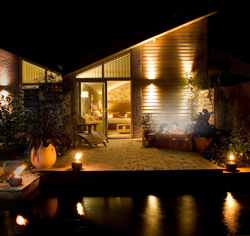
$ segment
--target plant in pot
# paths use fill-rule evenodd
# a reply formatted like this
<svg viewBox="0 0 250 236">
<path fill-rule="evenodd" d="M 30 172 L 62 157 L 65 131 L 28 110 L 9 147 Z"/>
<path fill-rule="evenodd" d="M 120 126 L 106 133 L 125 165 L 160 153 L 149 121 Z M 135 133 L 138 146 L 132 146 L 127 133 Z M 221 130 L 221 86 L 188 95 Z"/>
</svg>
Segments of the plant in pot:
<svg viewBox="0 0 250 236">
<path fill-rule="evenodd" d="M 210 145 L 212 143 L 213 139 L 215 136 L 215 132 L 216 130 L 213 125 L 212 126 L 209 122 L 210 117 L 212 113 L 213 112 L 209 113 L 207 109 L 203 109 L 203 111 L 198 114 L 197 117 L 193 117 L 192 120 L 194 121 L 192 124 L 188 125 L 188 130 L 187 128 L 186 133 L 190 133 L 192 137 L 194 140 L 197 151 L 201 153 L 205 153 L 207 149 Z"/>
<path fill-rule="evenodd" d="M 155 132 L 155 130 L 153 130 L 154 126 L 154 119 L 152 113 L 142 113 L 141 118 L 141 124 L 143 128 L 143 138 L 148 138 L 148 134 L 151 133 Z"/>
<path fill-rule="evenodd" d="M 57 155 L 64 147 L 70 148 L 71 144 L 71 140 L 66 131 L 63 127 L 57 127 L 56 122 L 50 115 L 52 113 L 51 110 L 41 112 L 41 114 L 36 113 L 32 109 L 34 116 L 35 120 L 31 126 L 30 139 L 30 148 L 31 150 L 30 157 L 32 165 L 38 168 L 47 168 L 52 166 L 56 161 Z"/>
</svg>

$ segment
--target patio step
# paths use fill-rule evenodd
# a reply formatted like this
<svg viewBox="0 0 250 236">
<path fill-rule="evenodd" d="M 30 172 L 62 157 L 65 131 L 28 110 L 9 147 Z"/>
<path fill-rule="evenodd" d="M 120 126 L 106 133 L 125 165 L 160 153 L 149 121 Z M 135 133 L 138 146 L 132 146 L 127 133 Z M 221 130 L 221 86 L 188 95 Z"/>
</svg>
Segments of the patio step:
<svg viewBox="0 0 250 236">
<path fill-rule="evenodd" d="M 222 182 L 223 170 L 221 169 L 208 170 L 185 170 L 163 171 L 40 171 L 39 174 L 41 175 L 40 186 L 46 188 L 50 187 L 56 191 L 62 189 L 66 192 L 76 191 L 83 191 L 84 194 L 95 193 L 93 194 L 106 193 L 110 194 L 125 193 L 134 193 L 170 191 L 183 191 L 201 189 L 203 188 L 208 189 L 215 188 L 216 182 Z"/>
<path fill-rule="evenodd" d="M 0 183 L 0 200 L 22 200 L 24 199 L 33 192 L 39 187 L 40 176 L 36 174 L 33 174 L 28 171 L 23 171 L 22 175 L 21 175 L 23 180 L 22 183 L 22 185 L 17 187 L 12 187 L 8 184 L 10 183 Z"/>
</svg>

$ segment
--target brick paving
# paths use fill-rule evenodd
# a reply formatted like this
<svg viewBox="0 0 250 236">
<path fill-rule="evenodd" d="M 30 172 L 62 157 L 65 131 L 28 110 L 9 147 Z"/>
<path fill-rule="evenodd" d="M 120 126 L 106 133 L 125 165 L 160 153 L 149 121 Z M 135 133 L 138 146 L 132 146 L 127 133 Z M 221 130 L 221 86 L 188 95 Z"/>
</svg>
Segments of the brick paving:
<svg viewBox="0 0 250 236">
<path fill-rule="evenodd" d="M 217 170 L 221 168 L 207 160 L 197 153 L 165 149 L 159 149 L 154 147 L 146 148 L 142 147 L 142 140 L 124 139 L 109 139 L 109 142 L 106 147 L 100 144 L 92 149 L 87 145 L 83 145 L 79 147 L 68 150 L 63 156 L 59 157 L 53 167 L 45 170 L 50 171 L 63 171 L 72 170 L 71 165 L 72 162 L 75 158 L 75 154 L 80 151 L 83 154 L 81 160 L 83 166 L 82 171 L 147 171 L 170 170 Z"/>
</svg>

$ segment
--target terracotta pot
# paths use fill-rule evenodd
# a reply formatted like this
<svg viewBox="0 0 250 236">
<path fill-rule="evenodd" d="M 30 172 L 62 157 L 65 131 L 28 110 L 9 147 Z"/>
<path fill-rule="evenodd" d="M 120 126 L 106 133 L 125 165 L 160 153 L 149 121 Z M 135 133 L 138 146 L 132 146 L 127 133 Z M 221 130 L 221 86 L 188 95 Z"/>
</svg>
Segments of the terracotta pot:
<svg viewBox="0 0 250 236">
<path fill-rule="evenodd" d="M 145 130 L 144 128 L 143 133 L 143 137 L 147 139 L 148 139 L 148 134 L 151 133 L 155 133 L 155 130 Z"/>
<path fill-rule="evenodd" d="M 48 168 L 52 166 L 56 161 L 56 152 L 55 147 L 51 144 L 50 143 L 48 147 L 44 147 L 42 143 L 39 148 L 36 151 L 33 146 L 30 155 L 31 162 L 33 166 L 40 169 L 41 168 Z"/>
<path fill-rule="evenodd" d="M 213 140 L 212 138 L 206 139 L 208 138 L 202 137 L 194 137 L 195 144 L 196 148 L 199 153 L 204 153 L 206 152 L 208 148 L 211 144 Z"/>
</svg>

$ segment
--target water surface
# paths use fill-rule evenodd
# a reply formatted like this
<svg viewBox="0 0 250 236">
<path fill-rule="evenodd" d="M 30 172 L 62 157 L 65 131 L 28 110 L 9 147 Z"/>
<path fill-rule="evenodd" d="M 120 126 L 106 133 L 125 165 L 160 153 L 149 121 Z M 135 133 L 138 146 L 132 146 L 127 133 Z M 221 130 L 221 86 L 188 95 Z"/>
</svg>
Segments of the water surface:
<svg viewBox="0 0 250 236">
<path fill-rule="evenodd" d="M 85 196 L 81 194 L 64 194 L 54 195 L 40 193 L 42 194 L 31 201 L 16 207 L 1 207 L 0 212 L 0 235 L 66 235 L 135 235 L 142 236 L 163 235 L 196 236 L 217 235 L 221 236 L 226 235 L 250 235 L 250 193 L 231 192 L 207 193 L 203 192 L 192 194 L 169 194 L 153 195 L 119 196 Z M 17 216 L 21 217 L 27 221 L 26 225 L 21 225 L 17 221 Z"/>
</svg>

